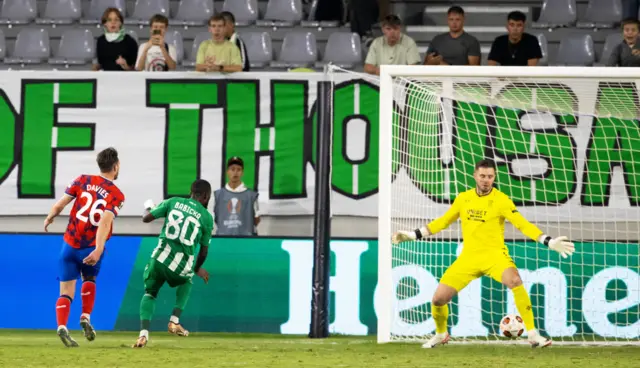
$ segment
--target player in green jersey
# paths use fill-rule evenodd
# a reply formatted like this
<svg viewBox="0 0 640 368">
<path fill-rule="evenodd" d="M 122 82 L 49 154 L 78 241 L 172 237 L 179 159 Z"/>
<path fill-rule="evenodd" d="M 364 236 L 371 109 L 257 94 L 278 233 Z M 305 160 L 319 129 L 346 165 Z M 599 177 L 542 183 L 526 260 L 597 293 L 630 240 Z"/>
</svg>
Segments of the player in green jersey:
<svg viewBox="0 0 640 368">
<path fill-rule="evenodd" d="M 140 306 L 141 329 L 139 337 L 133 347 L 145 347 L 149 339 L 150 322 L 155 308 L 156 298 L 160 289 L 166 281 L 170 287 L 176 288 L 176 303 L 168 327 L 169 332 L 181 336 L 188 336 L 188 331 L 180 325 L 179 318 L 188 300 L 192 286 L 192 278 L 194 273 L 208 283 L 209 273 L 202 266 L 207 257 L 213 226 L 213 218 L 207 208 L 211 195 L 211 184 L 205 180 L 197 180 L 192 184 L 190 198 L 175 197 L 163 201 L 158 206 L 154 206 L 151 200 L 145 201 L 145 213 L 143 217 L 143 222 L 148 223 L 158 218 L 165 217 L 164 223 L 158 238 L 158 244 L 151 256 L 150 260 L 145 269 L 144 278 L 145 294 L 142 298 Z M 194 266 L 194 258 L 198 245 L 200 249 Z"/>
</svg>

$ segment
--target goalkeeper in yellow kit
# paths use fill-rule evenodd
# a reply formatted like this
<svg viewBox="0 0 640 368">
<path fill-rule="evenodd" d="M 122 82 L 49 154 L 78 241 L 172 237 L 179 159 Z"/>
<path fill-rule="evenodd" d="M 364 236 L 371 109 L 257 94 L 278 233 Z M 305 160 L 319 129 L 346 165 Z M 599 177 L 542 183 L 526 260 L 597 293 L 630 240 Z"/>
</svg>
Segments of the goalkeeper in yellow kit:
<svg viewBox="0 0 640 368">
<path fill-rule="evenodd" d="M 532 347 L 545 347 L 551 345 L 551 340 L 540 335 L 536 329 L 530 299 L 514 263 L 510 256 L 504 242 L 504 220 L 508 220 L 525 235 L 534 240 L 561 254 L 565 259 L 575 251 L 574 245 L 563 236 L 555 238 L 546 235 L 537 227 L 529 222 L 519 213 L 514 204 L 506 195 L 493 187 L 496 171 L 495 162 L 488 160 L 482 160 L 476 164 L 474 175 L 476 182 L 476 188 L 459 194 L 448 211 L 441 217 L 414 231 L 400 231 L 393 234 L 392 240 L 395 244 L 406 241 L 418 240 L 441 231 L 460 218 L 462 227 L 463 249 L 459 257 L 444 273 L 432 299 L 431 310 L 436 326 L 436 334 L 422 347 L 431 348 L 448 343 L 449 337 L 447 330 L 448 304 L 452 298 L 474 280 L 484 275 L 488 275 L 512 290 L 516 305 L 527 330 L 528 340 Z"/>
</svg>

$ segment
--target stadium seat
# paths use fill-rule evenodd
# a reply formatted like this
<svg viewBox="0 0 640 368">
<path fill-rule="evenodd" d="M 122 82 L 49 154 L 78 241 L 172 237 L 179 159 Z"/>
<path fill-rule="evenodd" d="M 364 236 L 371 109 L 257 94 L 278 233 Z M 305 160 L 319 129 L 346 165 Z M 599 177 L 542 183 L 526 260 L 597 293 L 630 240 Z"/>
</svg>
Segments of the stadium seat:
<svg viewBox="0 0 640 368">
<path fill-rule="evenodd" d="M 168 30 L 165 35 L 165 42 L 170 45 L 173 45 L 176 49 L 177 54 L 177 58 L 176 63 L 181 63 L 184 57 L 184 47 L 183 40 L 182 36 L 180 32 L 176 30 Z"/>
<path fill-rule="evenodd" d="M 214 14 L 214 7 L 213 0 L 181 0 L 175 18 L 170 20 L 170 24 L 174 25 L 195 26 L 205 25 L 210 17 Z"/>
<path fill-rule="evenodd" d="M 51 65 L 81 65 L 90 63 L 95 55 L 95 42 L 91 30 L 85 29 L 70 29 L 63 32 L 58 49 L 54 56 L 47 61 Z"/>
<path fill-rule="evenodd" d="M 113 7 L 119 9 L 124 17 L 127 15 L 126 10 L 126 0 L 91 0 L 89 10 L 87 15 L 80 20 L 80 24 L 100 24 L 102 15 L 107 8 Z"/>
<path fill-rule="evenodd" d="M 1 28 L 0 31 L 0 60 L 2 60 L 5 58 L 6 54 L 6 42 L 4 33 Z"/>
<path fill-rule="evenodd" d="M 538 65 L 541 66 L 547 66 L 548 64 L 548 42 L 545 35 L 542 33 L 535 35 L 538 40 L 539 45 L 541 49 L 542 55 L 543 57 L 538 61 Z"/>
<path fill-rule="evenodd" d="M 37 4 L 36 0 L 4 0 L 0 12 L 0 24 L 6 25 L 21 24 L 28 24 L 35 20 L 37 16 Z"/>
<path fill-rule="evenodd" d="M 255 23 L 259 16 L 258 5 L 257 0 L 225 0 L 223 4 L 223 11 L 228 11 L 232 13 L 235 17 L 237 26 L 245 26 L 250 25 Z"/>
<path fill-rule="evenodd" d="M 309 15 L 307 20 L 301 22 L 301 27 L 324 27 L 322 28 L 338 27 L 340 22 L 336 21 L 317 21 L 315 17 L 316 12 L 318 5 L 318 0 L 313 0 L 310 8 Z"/>
<path fill-rule="evenodd" d="M 596 65 L 601 66 L 605 66 L 609 59 L 614 49 L 617 45 L 623 41 L 623 35 L 619 33 L 614 33 L 607 36 L 605 40 L 602 53 Z"/>
<path fill-rule="evenodd" d="M 81 0 L 48 0 L 46 4 L 45 10 L 42 18 L 36 19 L 36 24 L 71 24 L 80 19 L 82 15 Z"/>
<path fill-rule="evenodd" d="M 208 32 L 200 32 L 195 37 L 191 48 L 191 52 L 189 56 L 183 61 L 182 65 L 185 66 L 192 67 L 196 65 L 196 59 L 199 46 L 202 42 L 206 40 L 211 39 L 212 35 Z"/>
<path fill-rule="evenodd" d="M 167 17 L 170 15 L 169 0 L 136 0 L 133 13 L 130 18 L 125 19 L 125 24 L 143 25 L 147 25 L 151 17 L 156 14 L 161 14 Z"/>
<path fill-rule="evenodd" d="M 48 60 L 51 54 L 50 51 L 50 44 L 48 32 L 46 30 L 37 28 L 24 28 L 18 33 L 13 52 L 10 57 L 5 58 L 5 64 L 38 64 Z"/>
<path fill-rule="evenodd" d="M 590 0 L 587 7 L 584 19 L 577 23 L 577 28 L 612 28 L 618 24 L 619 24 L 622 19 L 622 5 L 621 0 Z"/>
<path fill-rule="evenodd" d="M 542 6 L 541 12 L 537 22 L 532 23 L 532 28 L 555 28 L 575 25 L 577 14 L 576 0 L 544 0 Z"/>
<path fill-rule="evenodd" d="M 302 19 L 303 14 L 301 0 L 269 0 L 267 4 L 264 20 L 259 20 L 255 23 L 260 26 L 278 26 L 285 27 L 292 26 L 299 23 Z"/>
<path fill-rule="evenodd" d="M 594 43 L 592 37 L 588 34 L 572 34 L 563 37 L 560 43 L 556 62 L 555 65 L 566 66 L 592 66 L 595 61 Z"/>
<path fill-rule="evenodd" d="M 267 67 L 273 59 L 273 49 L 271 37 L 268 32 L 246 32 L 239 35 L 245 44 L 250 62 L 251 69 L 259 69 Z"/>
<path fill-rule="evenodd" d="M 139 44 L 139 38 L 137 32 L 134 30 L 126 30 L 126 34 L 130 35 L 136 42 L 137 43 Z"/>
<path fill-rule="evenodd" d="M 270 63 L 270 66 L 274 68 L 303 68 L 312 67 L 318 59 L 317 46 L 315 35 L 310 32 L 303 32 L 297 31 L 288 33 L 284 38 L 278 60 Z"/>
<path fill-rule="evenodd" d="M 322 67 L 328 63 L 332 63 L 344 69 L 351 69 L 362 62 L 362 56 L 361 41 L 359 36 L 357 33 L 345 32 L 333 32 L 330 36 L 325 48 L 325 50 L 322 62 L 316 63 L 316 67 Z"/>
</svg>

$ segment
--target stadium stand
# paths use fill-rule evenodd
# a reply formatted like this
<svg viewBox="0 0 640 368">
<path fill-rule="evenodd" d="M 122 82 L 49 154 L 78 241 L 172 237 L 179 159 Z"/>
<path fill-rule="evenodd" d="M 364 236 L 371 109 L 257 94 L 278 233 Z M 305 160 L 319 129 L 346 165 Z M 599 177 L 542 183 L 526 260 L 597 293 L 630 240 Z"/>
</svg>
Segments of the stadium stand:
<svg viewBox="0 0 640 368">
<path fill-rule="evenodd" d="M 561 66 L 592 66 L 595 62 L 595 52 L 592 37 L 588 34 L 573 34 L 562 39 L 555 64 Z"/>
<path fill-rule="evenodd" d="M 240 33 L 240 37 L 244 40 L 249 56 L 250 66 L 253 69 L 265 69 L 273 60 L 273 48 L 271 38 L 267 32 L 258 31 L 256 32 L 246 32 Z"/>
<path fill-rule="evenodd" d="M 81 0 L 48 0 L 42 18 L 36 18 L 36 24 L 71 24 L 80 20 L 82 16 Z"/>
<path fill-rule="evenodd" d="M 588 4 L 586 10 L 584 20 L 577 23 L 577 28 L 612 28 L 622 19 L 622 4 L 621 0 L 591 0 Z"/>
<path fill-rule="evenodd" d="M 225 0 L 223 4 L 223 11 L 228 11 L 234 14 L 236 20 L 236 24 L 238 27 L 247 26 L 251 25 L 255 23 L 259 16 L 258 8 L 258 4 L 257 0 Z"/>
<path fill-rule="evenodd" d="M 55 52 L 54 57 L 49 59 L 48 62 L 51 65 L 86 65 L 90 64 L 95 54 L 95 50 L 96 44 L 92 34 L 89 30 L 80 28 L 76 29 L 68 29 L 62 34 L 59 46 Z"/>
<path fill-rule="evenodd" d="M 349 32 L 336 32 L 331 34 L 328 41 L 323 54 L 323 60 L 316 63 L 316 68 L 321 68 L 330 62 L 340 67 L 347 69 L 352 69 L 363 60 L 361 41 L 359 35 Z"/>
<path fill-rule="evenodd" d="M 614 47 L 618 44 L 623 41 L 622 34 L 618 33 L 614 33 L 616 34 L 611 34 L 606 38 L 601 56 L 596 64 L 599 66 L 604 66 L 607 62 L 612 52 Z"/>
<path fill-rule="evenodd" d="M 318 59 L 316 36 L 312 32 L 304 31 L 306 32 L 295 31 L 286 34 L 284 38 L 278 60 L 271 62 L 271 68 L 308 68 L 313 66 Z"/>
<path fill-rule="evenodd" d="M 170 18 L 169 9 L 169 0 L 136 0 L 134 10 L 131 17 L 125 19 L 125 25 L 144 25 L 148 24 L 150 18 L 155 14 L 160 14 Z"/>
<path fill-rule="evenodd" d="M 176 49 L 177 55 L 177 59 L 176 61 L 179 65 L 184 59 L 184 43 L 181 32 L 175 29 L 171 30 L 168 30 L 165 36 L 165 40 L 169 45 L 173 45 Z"/>
<path fill-rule="evenodd" d="M 268 0 L 264 18 L 256 21 L 256 25 L 261 26 L 290 27 L 299 24 L 303 16 L 302 5 L 301 0 Z"/>
<path fill-rule="evenodd" d="M 195 26 L 201 26 L 206 25 L 207 21 L 214 13 L 214 7 L 213 0 L 182 0 L 179 4 L 175 18 L 170 20 L 170 25 Z"/>
<path fill-rule="evenodd" d="M 569 27 L 574 25 L 577 19 L 576 0 L 544 0 L 542 6 L 540 16 L 537 21 L 533 24 L 533 28 L 550 28 Z"/>
<path fill-rule="evenodd" d="M 125 0 L 91 0 L 87 10 L 85 6 L 83 6 L 83 16 L 81 20 L 80 19 L 80 24 L 99 24 L 102 16 L 105 9 L 112 7 L 119 9 L 125 18 L 127 15 L 126 8 L 127 8 Z M 86 0 L 84 0 L 84 5 L 86 4 Z"/>
<path fill-rule="evenodd" d="M 90 33 L 94 39 L 104 33 L 98 22 L 105 8 L 111 6 L 121 9 L 126 19 L 125 24 L 128 33 L 141 42 L 146 42 L 149 36 L 148 20 L 151 15 L 157 13 L 168 15 L 170 19 L 168 40 L 176 46 L 181 57 L 178 70 L 193 70 L 198 41 L 209 37 L 204 22 L 212 13 L 227 10 L 233 12 L 237 20 L 238 32 L 246 42 L 253 70 L 276 68 L 280 70 L 283 66 L 302 64 L 318 68 L 329 61 L 360 70 L 368 48 L 365 42 L 345 33 L 350 33 L 349 25 L 315 21 L 312 11 L 317 5 L 317 1 L 285 0 L 40 0 L 3 0 L 0 12 L 0 24 L 3 24 L 5 63 L 0 68 L 25 69 L 48 69 L 89 70 L 91 65 L 85 61 L 85 43 L 72 49 L 65 45 L 63 37 L 82 36 L 85 41 Z M 481 43 L 484 63 L 494 37 L 505 33 L 506 16 L 510 11 L 519 10 L 527 14 L 527 31 L 539 37 L 548 65 L 566 64 L 567 60 L 559 60 L 560 46 L 588 50 L 589 60 L 601 64 L 605 41 L 613 42 L 620 33 L 617 25 L 621 17 L 621 0 L 462 0 L 456 3 L 464 8 L 466 15 L 465 30 L 478 38 Z M 436 0 L 392 0 L 391 12 L 399 15 L 406 25 L 405 32 L 416 41 L 421 52 L 426 50 L 431 39 L 439 33 L 447 31 L 446 12 L 452 2 Z M 332 43 L 345 42 L 345 47 L 336 48 L 328 43 L 330 39 Z M 375 37 L 381 34 L 379 29 L 374 29 Z M 359 53 L 353 48 L 362 43 Z M 69 51 L 74 57 L 62 56 Z M 57 64 L 68 58 L 69 63 Z"/>
</svg>

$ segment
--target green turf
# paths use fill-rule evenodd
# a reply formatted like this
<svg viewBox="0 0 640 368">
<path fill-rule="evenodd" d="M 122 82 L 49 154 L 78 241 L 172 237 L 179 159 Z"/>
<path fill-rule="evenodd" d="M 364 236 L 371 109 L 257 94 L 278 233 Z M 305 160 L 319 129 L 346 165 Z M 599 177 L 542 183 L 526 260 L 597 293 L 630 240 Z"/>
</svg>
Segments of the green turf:
<svg viewBox="0 0 640 368">
<path fill-rule="evenodd" d="M 24 331 L 0 330 L 0 367 L 189 367 L 277 367 L 281 368 L 294 367 L 447 367 L 545 367 L 640 367 L 640 347 L 583 347 L 554 346 L 543 349 L 533 349 L 524 345 L 483 345 L 451 344 L 431 350 L 421 349 L 419 344 L 391 344 L 377 345 L 373 337 L 334 337 L 327 339 L 313 339 L 276 335 L 218 334 L 193 334 L 186 338 L 178 338 L 163 332 L 154 333 L 148 346 L 143 349 L 131 349 L 138 334 L 119 332 L 99 332 L 96 341 L 90 343 L 83 339 L 79 331 L 72 331 L 72 335 L 80 344 L 79 348 L 65 348 L 53 331 Z"/>
</svg>

